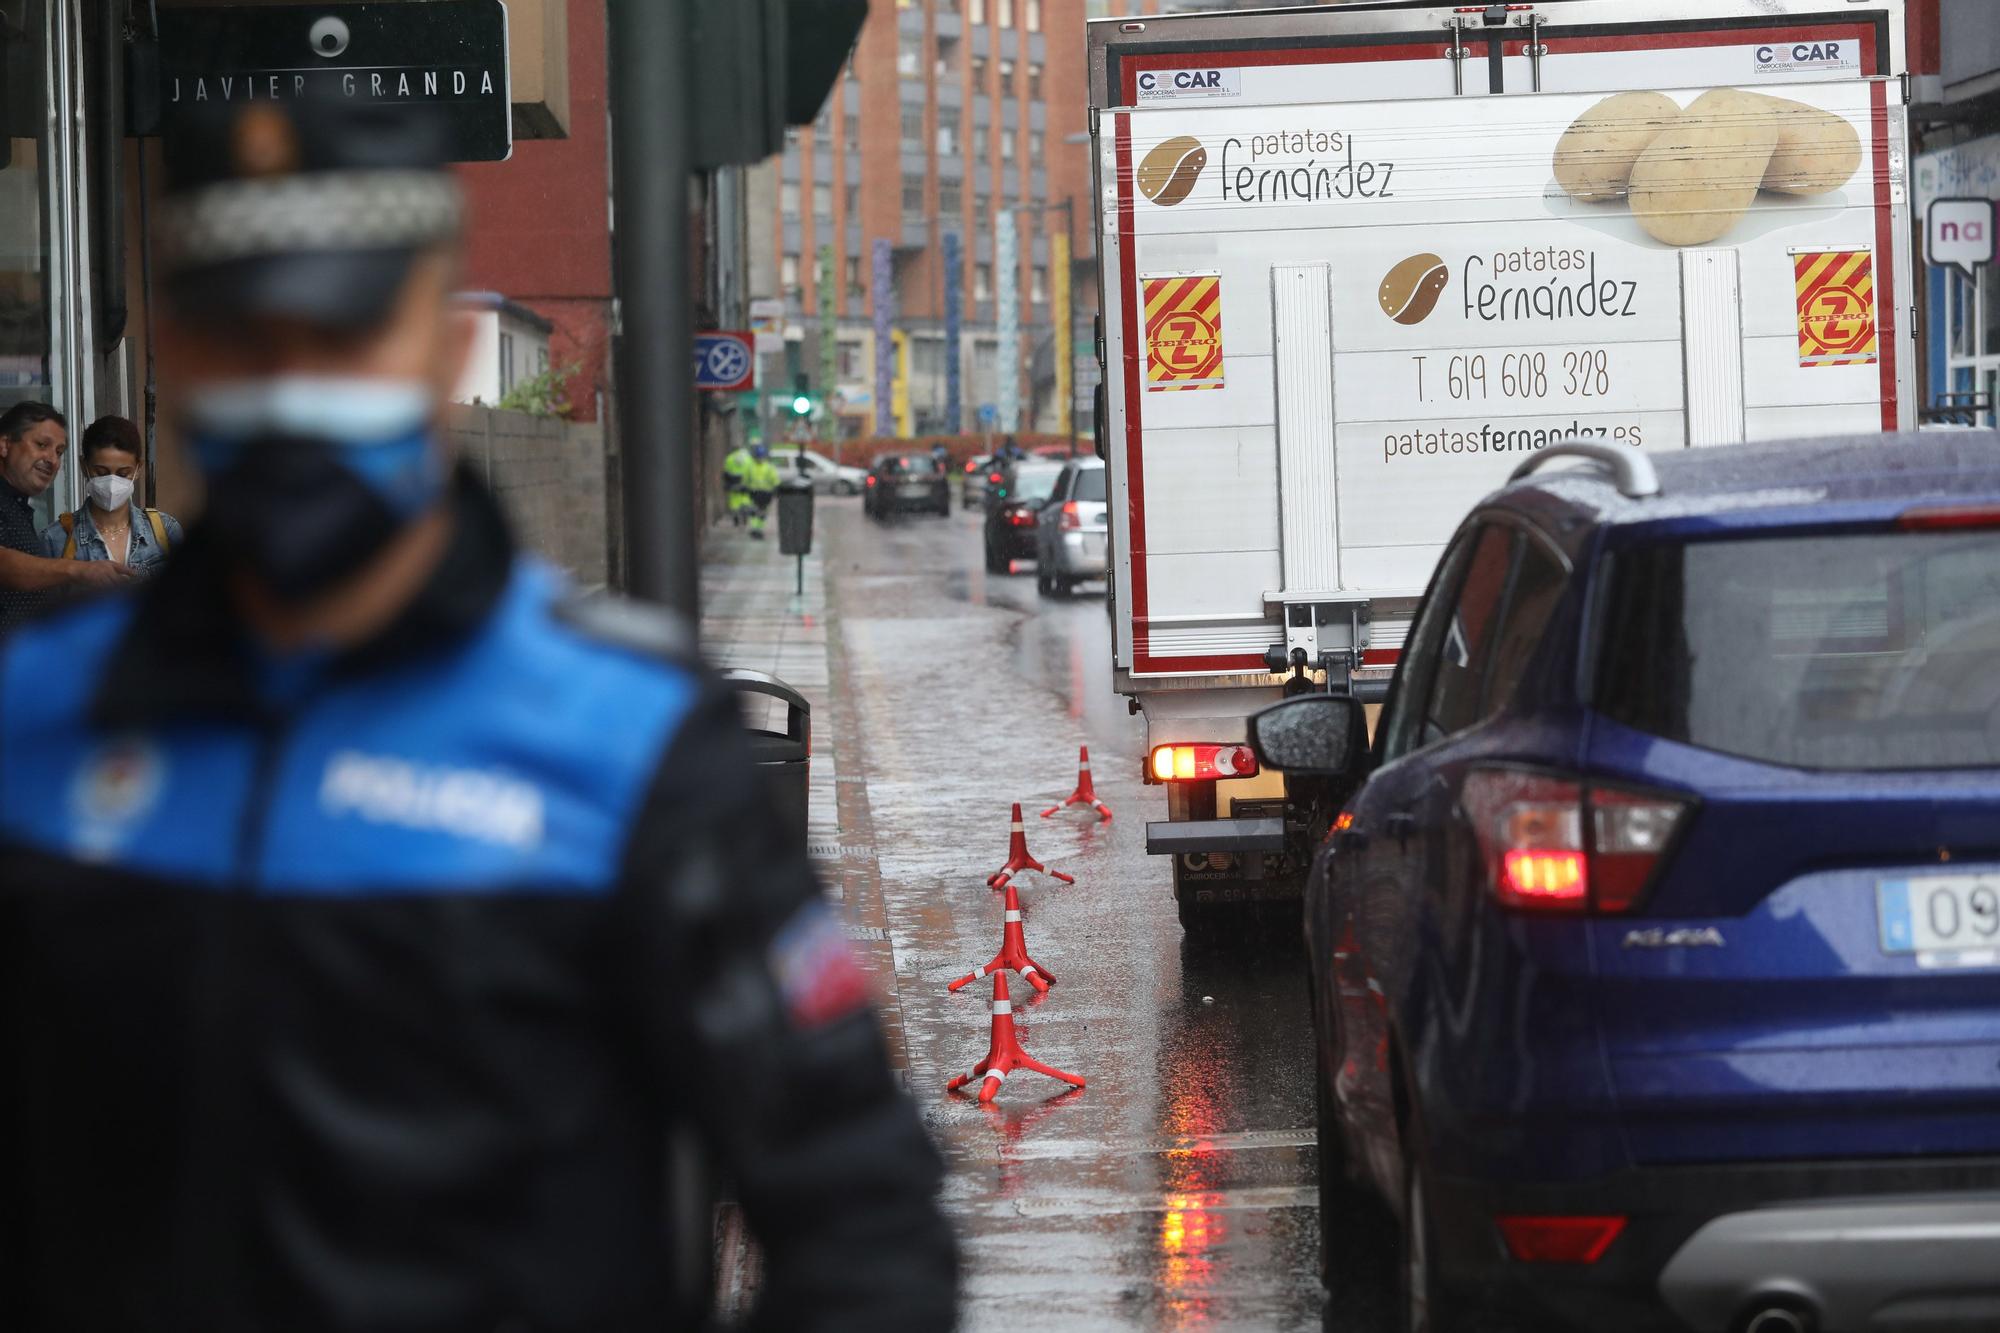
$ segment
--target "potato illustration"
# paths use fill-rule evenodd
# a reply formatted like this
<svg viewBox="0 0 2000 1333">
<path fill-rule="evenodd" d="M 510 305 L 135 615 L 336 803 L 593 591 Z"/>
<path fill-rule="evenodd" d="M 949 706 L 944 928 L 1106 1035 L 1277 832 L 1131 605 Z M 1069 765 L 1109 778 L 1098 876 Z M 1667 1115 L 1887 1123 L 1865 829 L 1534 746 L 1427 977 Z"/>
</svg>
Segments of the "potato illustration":
<svg viewBox="0 0 2000 1333">
<path fill-rule="evenodd" d="M 1414 326 L 1430 316 L 1449 278 L 1449 270 L 1439 255 L 1422 252 L 1399 262 L 1386 275 L 1378 292 L 1378 299 L 1383 311 L 1399 324 Z"/>
<path fill-rule="evenodd" d="M 1726 234 L 1754 201 L 1779 143 L 1778 117 L 1760 95 L 1719 88 L 1701 95 L 1641 153 L 1631 172 L 1629 196 L 1634 216 L 1652 237 L 1671 246 L 1703 245 Z"/>
<path fill-rule="evenodd" d="M 1199 141 L 1190 136 L 1177 136 L 1161 143 L 1146 154 L 1136 172 L 1136 184 L 1146 198 L 1163 207 L 1178 205 L 1191 193 L 1208 159 L 1207 151 Z"/>
<path fill-rule="evenodd" d="M 1670 125 L 1679 119 L 1681 111 L 1676 101 L 1657 91 L 1620 93 L 1603 99 L 1578 116 L 1558 142 L 1554 154 L 1554 175 L 1561 188 L 1579 200 L 1598 201 L 1626 196 L 1633 167 L 1642 152 Z"/>
<path fill-rule="evenodd" d="M 1758 94 L 1748 94 L 1765 104 L 1778 123 L 1778 144 L 1761 183 L 1764 189 L 1792 195 L 1817 195 L 1845 186 L 1861 165 L 1862 154 L 1860 134 L 1851 123 L 1837 115 L 1797 101 Z"/>
</svg>

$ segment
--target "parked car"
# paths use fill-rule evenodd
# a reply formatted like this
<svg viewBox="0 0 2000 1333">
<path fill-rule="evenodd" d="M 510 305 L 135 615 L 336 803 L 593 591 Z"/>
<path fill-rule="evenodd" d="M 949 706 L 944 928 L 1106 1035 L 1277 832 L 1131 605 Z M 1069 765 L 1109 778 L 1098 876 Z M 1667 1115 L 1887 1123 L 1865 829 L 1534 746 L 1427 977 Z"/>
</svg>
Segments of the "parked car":
<svg viewBox="0 0 2000 1333">
<path fill-rule="evenodd" d="M 1013 561 L 1035 558 L 1037 551 L 1037 523 L 1040 510 L 1048 501 L 1063 470 L 1063 465 L 1049 460 L 1025 459 L 1008 464 L 1003 470 L 1001 482 L 988 486 L 985 525 L 986 569 L 997 574 L 1010 572 Z"/>
<path fill-rule="evenodd" d="M 990 455 L 983 455 L 967 460 L 963 467 L 962 495 L 961 500 L 963 509 L 970 510 L 983 503 L 986 488 L 990 480 L 997 485 L 996 460 Z"/>
<path fill-rule="evenodd" d="M 868 472 L 864 468 L 838 463 L 816 451 L 780 446 L 773 454 L 773 461 L 777 463 L 781 471 L 791 475 L 803 460 L 803 475 L 809 479 L 818 493 L 850 496 L 858 494 L 864 489 Z"/>
<path fill-rule="evenodd" d="M 2000 671 L 2000 434 L 1984 430 L 1694 450 L 1657 457 L 1592 445 L 1591 471 L 1539 471 L 1481 502 L 1450 543 L 1421 603 L 1369 755 L 1362 704 L 1338 693 L 1293 697 L 1252 718 L 1253 746 L 1294 785 L 1319 785 L 1319 828 L 1332 827 L 1306 888 L 1305 927 L 1317 1048 L 1321 1218 L 1326 1274 L 1337 1309 L 1403 1308 L 1353 1329 L 1493 1327 L 1703 1331 L 1996 1327 L 2000 1257 Z M 1572 444 L 1544 451 L 1515 474 L 1578 453 Z"/>
<path fill-rule="evenodd" d="M 930 453 L 884 454 L 876 458 L 864 482 L 864 507 L 869 515 L 881 519 L 893 513 L 916 511 L 948 516 L 950 512 L 949 484 L 944 464 Z"/>
<path fill-rule="evenodd" d="M 1104 578 L 1107 567 L 1108 514 L 1105 464 L 1095 457 L 1072 459 L 1063 466 L 1048 502 L 1037 512 L 1037 589 L 1045 595 L 1067 598 L 1079 581 Z"/>
</svg>

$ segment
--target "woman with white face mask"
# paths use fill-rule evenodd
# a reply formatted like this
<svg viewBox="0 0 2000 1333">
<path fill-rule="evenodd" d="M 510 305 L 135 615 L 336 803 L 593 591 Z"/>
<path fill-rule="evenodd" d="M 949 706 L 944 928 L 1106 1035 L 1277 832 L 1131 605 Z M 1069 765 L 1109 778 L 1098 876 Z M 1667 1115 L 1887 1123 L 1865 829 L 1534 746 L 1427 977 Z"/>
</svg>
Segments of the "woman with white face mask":
<svg viewBox="0 0 2000 1333">
<path fill-rule="evenodd" d="M 47 553 L 54 558 L 119 562 L 139 574 L 155 573 L 182 537 L 181 525 L 171 515 L 131 503 L 143 484 L 143 446 L 136 425 L 123 417 L 105 416 L 92 423 L 81 439 L 81 461 L 87 502 L 73 513 L 63 515 L 42 534 Z"/>
</svg>

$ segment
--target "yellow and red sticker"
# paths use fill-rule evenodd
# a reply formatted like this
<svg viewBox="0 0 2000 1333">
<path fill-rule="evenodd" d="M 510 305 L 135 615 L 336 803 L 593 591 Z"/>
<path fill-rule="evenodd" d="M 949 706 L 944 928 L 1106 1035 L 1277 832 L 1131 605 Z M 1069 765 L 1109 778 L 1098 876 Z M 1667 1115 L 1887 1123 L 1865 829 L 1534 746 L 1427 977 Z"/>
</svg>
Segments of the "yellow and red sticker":
<svg viewBox="0 0 2000 1333">
<path fill-rule="evenodd" d="M 1800 363 L 1801 367 L 1874 365 L 1879 357 L 1871 250 L 1827 250 L 1794 253 Z"/>
<path fill-rule="evenodd" d="M 1196 274 L 1142 279 L 1146 316 L 1146 388 L 1148 392 L 1220 388 L 1224 387 L 1220 275 Z"/>
</svg>

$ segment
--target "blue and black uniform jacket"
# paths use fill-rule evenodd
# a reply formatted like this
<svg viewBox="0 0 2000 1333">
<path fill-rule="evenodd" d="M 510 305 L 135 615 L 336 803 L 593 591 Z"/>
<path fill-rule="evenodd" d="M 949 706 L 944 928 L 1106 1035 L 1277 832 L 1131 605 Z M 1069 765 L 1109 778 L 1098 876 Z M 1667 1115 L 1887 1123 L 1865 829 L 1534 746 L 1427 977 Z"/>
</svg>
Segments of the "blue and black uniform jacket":
<svg viewBox="0 0 2000 1333">
<path fill-rule="evenodd" d="M 818 895 L 798 831 L 775 826 L 728 694 L 682 654 L 669 623 L 615 602 L 578 603 L 551 571 L 515 556 L 492 498 L 461 477 L 450 553 L 416 603 L 374 644 L 332 662 L 261 660 L 232 620 L 223 569 L 199 530 L 139 596 L 86 604 L 24 628 L 0 650 L 0 1326 L 11 1333 L 616 1331 L 680 1327 L 684 1296 L 672 1258 L 708 1246 L 675 1212 L 690 1192 L 669 1145 L 690 1126 L 767 1249 L 759 1327 L 783 1329 L 945 1329 L 952 1319 L 954 1251 L 933 1199 L 940 1169 L 913 1107 L 897 1090 L 839 921 Z"/>
</svg>

